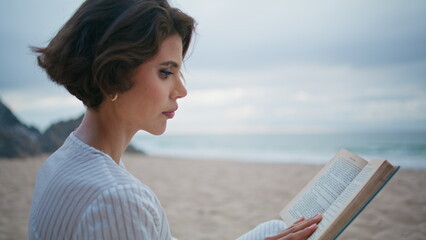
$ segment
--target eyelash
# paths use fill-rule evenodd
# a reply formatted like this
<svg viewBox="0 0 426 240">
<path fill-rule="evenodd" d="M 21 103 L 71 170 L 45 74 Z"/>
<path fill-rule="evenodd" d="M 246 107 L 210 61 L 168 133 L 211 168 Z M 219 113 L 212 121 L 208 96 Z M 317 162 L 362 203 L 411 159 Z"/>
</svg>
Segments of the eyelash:
<svg viewBox="0 0 426 240">
<path fill-rule="evenodd" d="M 161 77 L 164 79 L 165 79 L 170 75 L 174 74 L 174 73 L 166 69 L 161 69 L 160 72 Z"/>
</svg>

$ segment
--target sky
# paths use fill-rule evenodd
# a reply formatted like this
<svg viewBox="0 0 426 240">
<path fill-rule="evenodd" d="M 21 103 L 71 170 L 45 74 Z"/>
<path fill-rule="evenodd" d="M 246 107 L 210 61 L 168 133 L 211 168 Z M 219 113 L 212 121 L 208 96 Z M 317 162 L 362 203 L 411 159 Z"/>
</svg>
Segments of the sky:
<svg viewBox="0 0 426 240">
<path fill-rule="evenodd" d="M 180 107 L 175 117 L 168 125 L 168 134 L 282 133 L 364 132 L 426 131 L 426 0 L 362 0 L 354 1 L 320 0 L 316 1 L 286 0 L 267 1 L 264 5 L 257 1 L 247 0 L 219 1 L 175 0 L 171 3 L 197 20 L 197 32 L 183 71 L 185 75 L 188 96 L 178 102 Z M 48 42 L 84 0 L 15 0 L 0 2 L 0 97 L 24 123 L 35 126 L 42 130 L 54 122 L 79 116 L 85 109 L 81 103 L 63 89 L 49 81 L 45 73 L 37 66 L 35 56 L 29 51 L 29 46 L 45 46 Z"/>
</svg>

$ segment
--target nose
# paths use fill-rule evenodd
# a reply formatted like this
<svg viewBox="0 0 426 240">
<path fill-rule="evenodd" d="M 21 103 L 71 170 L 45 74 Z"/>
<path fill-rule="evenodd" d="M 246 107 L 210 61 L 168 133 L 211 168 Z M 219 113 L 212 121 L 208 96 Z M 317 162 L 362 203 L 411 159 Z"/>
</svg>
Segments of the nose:
<svg viewBox="0 0 426 240">
<path fill-rule="evenodd" d="M 173 99 L 177 99 L 185 97 L 187 94 L 187 90 L 181 78 L 177 78 L 176 81 L 176 83 L 173 92 L 172 97 Z"/>
</svg>

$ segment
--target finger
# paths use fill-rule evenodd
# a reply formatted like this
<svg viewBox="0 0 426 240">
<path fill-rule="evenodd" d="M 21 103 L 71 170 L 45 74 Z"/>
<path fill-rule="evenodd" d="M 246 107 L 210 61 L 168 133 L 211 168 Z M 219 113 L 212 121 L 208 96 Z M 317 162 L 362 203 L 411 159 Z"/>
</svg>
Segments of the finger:
<svg viewBox="0 0 426 240">
<path fill-rule="evenodd" d="M 301 216 L 303 217 L 301 217 L 293 223 L 292 224 L 290 227 L 292 227 L 300 223 L 305 220 L 305 217 Z"/>
<path fill-rule="evenodd" d="M 303 217 L 301 217 L 297 220 L 289 227 L 286 229 L 291 228 L 295 226 L 305 220 L 305 217 L 301 216 Z M 286 230 L 285 228 L 282 232 L 286 231 Z"/>
<path fill-rule="evenodd" d="M 281 239 L 283 240 L 287 239 L 298 240 L 303 240 L 308 238 L 318 227 L 318 225 L 316 224 L 312 224 L 312 225 L 299 231 L 292 233 L 288 235 L 284 238 Z"/>
<path fill-rule="evenodd" d="M 318 214 L 314 216 L 299 223 L 293 226 L 293 225 L 287 229 L 283 231 L 284 234 L 288 234 L 290 233 L 297 232 L 306 228 L 314 224 L 315 224 L 319 223 L 322 219 L 322 215 Z"/>
<path fill-rule="evenodd" d="M 302 216 L 302 217 L 293 223 L 292 226 L 296 225 L 301 222 L 305 220 L 305 217 Z"/>
<path fill-rule="evenodd" d="M 305 220 L 301 222 L 296 225 L 295 226 L 295 231 L 298 231 L 306 228 L 314 224 L 318 224 L 322 219 L 322 215 L 321 214 L 317 214 L 313 216 L 312 217 Z"/>
<path fill-rule="evenodd" d="M 305 220 L 305 217 L 301 216 L 303 217 L 301 217 L 297 220 L 289 227 L 287 229 L 293 227 L 298 224 Z M 281 233 L 287 230 L 285 229 L 281 232 Z"/>
<path fill-rule="evenodd" d="M 268 237 L 263 240 L 275 240 L 279 239 L 284 236 L 286 235 L 283 235 L 283 232 L 287 230 L 285 228 L 283 231 L 276 235 L 269 237 Z M 299 223 L 305 220 L 305 217 L 302 216 L 302 217 L 295 221 L 290 227 L 293 227 Z"/>
<path fill-rule="evenodd" d="M 307 228 L 313 225 L 314 223 L 315 225 L 318 223 L 322 220 L 322 215 L 318 214 L 308 219 L 304 219 L 304 217 L 299 223 L 295 224 L 294 224 L 280 233 L 270 238 L 273 239 L 279 239 L 288 235 L 292 233 L 298 232 Z M 297 222 L 300 220 L 296 221 Z"/>
</svg>

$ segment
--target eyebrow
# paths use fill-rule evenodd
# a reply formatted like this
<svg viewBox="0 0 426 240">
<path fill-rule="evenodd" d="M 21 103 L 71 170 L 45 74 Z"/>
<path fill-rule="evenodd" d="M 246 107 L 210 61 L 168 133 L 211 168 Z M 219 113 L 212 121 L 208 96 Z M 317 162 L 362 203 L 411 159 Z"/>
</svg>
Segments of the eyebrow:
<svg viewBox="0 0 426 240">
<path fill-rule="evenodd" d="M 179 67 L 179 64 L 173 61 L 168 61 L 166 62 L 160 63 L 160 65 L 165 66 L 171 66 L 177 68 Z"/>
</svg>

